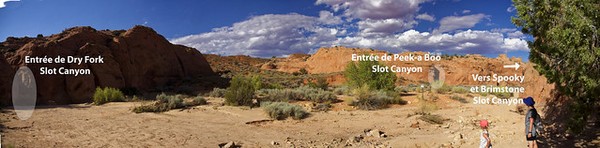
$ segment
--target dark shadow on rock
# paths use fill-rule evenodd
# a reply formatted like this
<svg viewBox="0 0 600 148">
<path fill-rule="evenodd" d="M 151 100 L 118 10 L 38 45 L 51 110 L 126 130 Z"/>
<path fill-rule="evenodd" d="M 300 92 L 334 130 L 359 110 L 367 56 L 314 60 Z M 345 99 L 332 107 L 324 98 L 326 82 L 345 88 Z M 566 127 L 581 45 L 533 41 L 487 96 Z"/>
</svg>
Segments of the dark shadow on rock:
<svg viewBox="0 0 600 148">
<path fill-rule="evenodd" d="M 600 147 L 600 120 L 598 119 L 600 116 L 600 105 L 597 101 L 585 129 L 580 133 L 570 133 L 568 130 L 568 122 L 571 116 L 572 116 L 570 107 L 573 100 L 566 96 L 561 94 L 555 90 L 552 93 L 554 96 L 547 101 L 544 111 L 545 115 L 543 118 L 544 131 L 542 131 L 542 135 L 539 139 L 539 147 Z"/>
</svg>

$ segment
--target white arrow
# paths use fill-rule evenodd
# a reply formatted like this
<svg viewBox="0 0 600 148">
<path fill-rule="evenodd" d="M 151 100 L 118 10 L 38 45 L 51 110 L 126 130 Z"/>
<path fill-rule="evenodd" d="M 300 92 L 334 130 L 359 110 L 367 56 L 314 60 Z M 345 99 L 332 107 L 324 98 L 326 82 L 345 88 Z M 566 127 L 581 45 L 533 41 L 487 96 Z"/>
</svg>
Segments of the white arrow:
<svg viewBox="0 0 600 148">
<path fill-rule="evenodd" d="M 504 65 L 504 68 L 515 68 L 515 70 L 519 70 L 517 69 L 521 66 L 517 63 L 513 64 L 515 65 Z"/>
</svg>

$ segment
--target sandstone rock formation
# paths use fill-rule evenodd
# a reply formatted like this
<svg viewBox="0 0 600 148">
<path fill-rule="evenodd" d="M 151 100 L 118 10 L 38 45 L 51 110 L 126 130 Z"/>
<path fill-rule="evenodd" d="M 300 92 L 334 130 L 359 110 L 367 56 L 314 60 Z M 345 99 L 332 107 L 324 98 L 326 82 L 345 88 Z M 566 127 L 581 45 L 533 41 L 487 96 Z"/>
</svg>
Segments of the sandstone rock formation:
<svg viewBox="0 0 600 148">
<path fill-rule="evenodd" d="M 205 76 L 211 76 L 215 74 L 201 53 L 195 49 L 179 45 L 174 45 L 150 28 L 142 26 L 136 26 L 128 30 L 111 31 L 107 30 L 98 31 L 90 27 L 76 27 L 67 29 L 61 33 L 45 37 L 29 38 L 18 38 L 10 37 L 4 42 L 0 43 L 0 67 L 2 71 L 0 78 L 3 82 L 0 86 L 0 103 L 10 105 L 10 82 L 15 70 L 20 66 L 27 66 L 35 73 L 38 89 L 38 104 L 60 104 L 89 102 L 96 87 L 134 88 L 140 91 L 148 91 L 180 80 L 185 78 Z M 87 56 L 103 56 L 104 64 L 25 64 L 25 56 L 52 57 L 63 56 L 76 56 L 80 57 Z M 56 68 L 60 67 L 71 68 L 86 68 L 91 70 L 92 74 L 75 76 L 71 75 L 40 75 L 40 67 L 47 67 Z"/>
</svg>

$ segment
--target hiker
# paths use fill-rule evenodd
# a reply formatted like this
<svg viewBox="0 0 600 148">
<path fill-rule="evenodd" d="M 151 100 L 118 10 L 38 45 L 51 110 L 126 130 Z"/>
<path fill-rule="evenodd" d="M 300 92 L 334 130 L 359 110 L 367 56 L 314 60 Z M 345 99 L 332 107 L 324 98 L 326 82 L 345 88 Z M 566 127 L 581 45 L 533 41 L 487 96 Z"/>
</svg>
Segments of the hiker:
<svg viewBox="0 0 600 148">
<path fill-rule="evenodd" d="M 540 128 L 541 124 L 540 117 L 537 111 L 534 106 L 535 102 L 533 98 L 532 97 L 528 97 L 523 99 L 524 104 L 526 104 L 529 109 L 526 114 L 525 119 L 525 128 L 526 138 L 528 145 L 529 148 L 537 148 L 537 140 L 539 133 L 538 128 Z"/>
<path fill-rule="evenodd" d="M 482 128 L 482 132 L 480 136 L 480 148 L 491 148 L 492 146 L 491 141 L 489 136 L 488 127 L 489 124 L 487 120 L 481 120 L 480 123 L 480 127 Z"/>
</svg>

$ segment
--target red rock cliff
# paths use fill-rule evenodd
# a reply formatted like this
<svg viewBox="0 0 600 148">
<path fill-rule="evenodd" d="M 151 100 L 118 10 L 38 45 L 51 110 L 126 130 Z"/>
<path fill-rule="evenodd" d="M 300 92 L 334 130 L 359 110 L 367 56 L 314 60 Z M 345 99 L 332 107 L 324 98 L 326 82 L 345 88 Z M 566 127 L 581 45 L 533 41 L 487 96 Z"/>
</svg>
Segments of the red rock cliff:
<svg viewBox="0 0 600 148">
<path fill-rule="evenodd" d="M 152 29 L 144 26 L 136 26 L 126 31 L 111 31 L 105 30 L 99 31 L 89 27 L 76 27 L 68 29 L 59 34 L 52 35 L 47 37 L 27 38 L 16 38 L 10 37 L 4 42 L 0 43 L 0 50 L 2 54 L 0 58 L 1 79 L 0 90 L 0 104 L 10 104 L 10 89 L 15 70 L 20 66 L 26 65 L 33 71 L 38 89 L 38 104 L 61 104 L 89 102 L 96 87 L 135 88 L 141 91 L 147 91 L 187 77 L 210 76 L 215 74 L 201 53 L 195 49 L 179 45 L 172 44 Z M 54 57 L 59 56 L 104 56 L 104 64 L 25 64 L 25 56 Z M 40 67 L 86 68 L 91 70 L 93 74 L 76 76 L 70 75 L 40 75 Z"/>
</svg>

